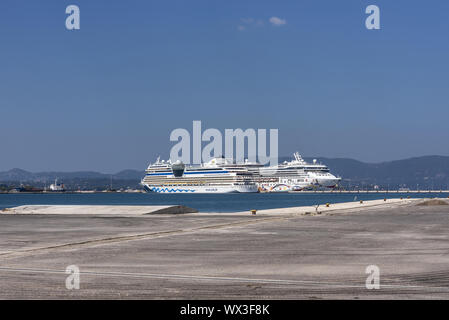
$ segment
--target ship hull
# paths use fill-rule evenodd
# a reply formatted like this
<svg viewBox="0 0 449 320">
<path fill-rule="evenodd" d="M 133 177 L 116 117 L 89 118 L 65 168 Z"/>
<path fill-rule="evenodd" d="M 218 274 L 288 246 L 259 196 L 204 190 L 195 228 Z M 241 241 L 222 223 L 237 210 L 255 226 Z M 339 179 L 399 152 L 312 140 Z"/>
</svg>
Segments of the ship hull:
<svg viewBox="0 0 449 320">
<path fill-rule="evenodd" d="M 233 193 L 253 193 L 258 192 L 257 186 L 253 185 L 247 185 L 225 186 L 171 186 L 153 186 L 145 184 L 144 187 L 147 192 L 156 193 L 193 193 L 210 194 Z"/>
<path fill-rule="evenodd" d="M 310 184 L 273 184 L 268 184 L 260 183 L 258 188 L 262 191 L 267 192 L 274 192 L 272 193 L 279 192 L 301 191 L 304 190 L 310 186 Z"/>
</svg>

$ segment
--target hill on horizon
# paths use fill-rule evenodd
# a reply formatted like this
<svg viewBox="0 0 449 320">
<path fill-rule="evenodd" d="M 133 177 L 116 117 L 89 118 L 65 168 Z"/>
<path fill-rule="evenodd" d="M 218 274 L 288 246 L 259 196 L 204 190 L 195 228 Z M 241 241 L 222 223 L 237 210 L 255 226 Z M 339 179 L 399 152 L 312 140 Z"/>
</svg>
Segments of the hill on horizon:
<svg viewBox="0 0 449 320">
<path fill-rule="evenodd" d="M 401 187 L 416 188 L 449 189 L 449 156 L 435 156 L 427 156 L 415 157 L 402 160 L 389 161 L 378 163 L 367 163 L 352 159 L 315 157 L 317 161 L 326 164 L 333 173 L 342 177 L 342 184 L 348 186 L 376 185 L 387 188 L 397 188 Z M 306 157 L 305 161 L 312 161 L 313 158 Z"/>
</svg>

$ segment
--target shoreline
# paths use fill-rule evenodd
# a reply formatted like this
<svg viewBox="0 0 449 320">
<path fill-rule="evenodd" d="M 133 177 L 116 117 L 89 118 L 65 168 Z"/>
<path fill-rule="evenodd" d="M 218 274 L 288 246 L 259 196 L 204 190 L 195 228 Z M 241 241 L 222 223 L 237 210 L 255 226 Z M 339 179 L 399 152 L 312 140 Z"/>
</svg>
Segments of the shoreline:
<svg viewBox="0 0 449 320">
<path fill-rule="evenodd" d="M 413 201 L 435 199 L 441 199 L 445 201 L 449 200 L 449 193 L 435 193 L 416 193 L 397 193 L 393 194 L 381 193 L 370 194 L 362 193 L 335 193 L 331 194 L 315 193 L 306 193 L 299 195 L 296 201 L 296 194 L 286 198 L 289 193 L 276 194 L 278 196 L 247 198 L 241 199 L 237 198 L 236 205 L 223 209 L 222 204 L 232 200 L 233 196 L 221 198 L 215 194 L 216 204 L 202 206 L 202 201 L 209 197 L 185 197 L 166 197 L 162 199 L 148 197 L 148 202 L 145 197 L 130 202 L 126 197 L 120 201 L 109 201 L 107 197 L 94 202 L 95 196 L 88 201 L 82 201 L 69 198 L 60 198 L 64 201 L 56 201 L 59 197 L 51 197 L 52 201 L 47 201 L 37 198 L 30 198 L 30 201 L 26 201 L 27 197 L 7 200 L 4 204 L 0 203 L 0 214 L 15 210 L 19 212 L 24 210 L 17 208 L 33 207 L 44 214 L 51 214 L 42 211 L 43 206 L 50 212 L 55 212 L 55 208 L 72 208 L 71 214 L 76 214 L 78 209 L 83 215 L 87 211 L 94 216 L 99 209 L 102 215 L 109 215 L 108 210 L 116 215 L 120 213 L 122 207 L 125 214 L 143 208 L 148 209 L 150 213 L 154 207 L 169 206 L 176 206 L 189 207 L 198 214 L 205 215 L 249 215 L 252 210 L 256 210 L 256 215 L 290 214 L 313 215 L 340 209 L 362 209 L 373 205 L 392 204 L 399 204 L 407 200 Z M 76 194 L 66 193 L 67 196 Z M 134 209 L 128 211 L 128 207 Z M 31 196 L 35 194 L 27 194 Z"/>
<path fill-rule="evenodd" d="M 380 207 L 384 206 L 390 208 L 408 205 L 426 200 L 430 200 L 430 198 L 392 198 L 388 199 L 381 199 L 361 201 L 357 201 L 334 203 L 329 203 L 319 204 L 312 206 L 302 206 L 267 209 L 256 210 L 255 215 L 262 216 L 260 215 L 267 216 L 312 216 L 325 215 L 330 212 L 345 210 L 361 210 L 376 207 Z M 243 215 L 245 216 L 250 215 L 251 211 L 240 211 L 236 212 L 223 213 L 203 212 L 196 213 L 196 215 L 209 215 L 213 214 L 234 215 Z M 446 198 L 435 198 L 443 200 Z"/>
<path fill-rule="evenodd" d="M 407 205 L 424 201 L 429 200 L 429 198 L 386 198 L 384 199 L 352 201 L 348 202 L 317 204 L 312 206 L 301 206 L 267 209 L 226 212 L 222 213 L 214 212 L 200 212 L 194 208 L 190 208 L 177 204 L 163 206 L 147 205 L 142 206 L 108 205 L 23 205 L 0 210 L 0 214 L 17 215 L 74 215 L 105 216 L 117 217 L 120 216 L 143 216 L 157 214 L 165 214 L 169 215 L 178 214 L 185 214 L 203 216 L 210 216 L 214 215 L 227 216 L 287 216 L 308 215 L 312 216 L 321 215 L 325 215 L 330 212 L 344 210 L 362 210 L 368 208 L 385 206 L 390 208 Z M 177 208 L 176 210 L 172 209 L 162 213 L 161 208 Z M 444 198 L 435 198 L 441 200 L 446 202 Z M 178 208 L 186 208 L 181 210 Z"/>
</svg>

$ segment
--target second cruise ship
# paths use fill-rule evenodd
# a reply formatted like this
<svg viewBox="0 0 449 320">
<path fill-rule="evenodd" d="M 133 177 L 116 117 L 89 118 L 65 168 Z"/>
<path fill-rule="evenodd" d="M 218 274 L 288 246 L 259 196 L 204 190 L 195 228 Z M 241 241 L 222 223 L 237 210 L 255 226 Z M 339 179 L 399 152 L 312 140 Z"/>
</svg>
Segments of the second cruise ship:
<svg viewBox="0 0 449 320">
<path fill-rule="evenodd" d="M 147 168 L 145 176 L 141 182 L 146 191 L 162 193 L 241 193 L 258 192 L 258 187 L 255 182 L 254 175 L 246 168 L 242 166 L 238 167 L 228 167 L 226 159 L 218 158 L 214 158 L 207 163 L 196 166 L 187 166 L 178 160 L 172 164 L 170 160 L 166 161 L 162 161 L 158 158 L 156 162 L 152 164 Z"/>
<path fill-rule="evenodd" d="M 308 163 L 302 158 L 298 152 L 294 152 L 294 160 L 284 162 L 276 166 L 264 167 L 259 168 L 260 173 L 259 188 L 263 191 L 275 192 L 284 191 L 299 191 L 318 187 L 333 188 L 340 182 L 341 178 L 331 174 L 329 169 L 326 165 L 318 163 L 314 158 L 313 163 Z M 270 180 L 270 177 L 275 178 Z"/>
</svg>

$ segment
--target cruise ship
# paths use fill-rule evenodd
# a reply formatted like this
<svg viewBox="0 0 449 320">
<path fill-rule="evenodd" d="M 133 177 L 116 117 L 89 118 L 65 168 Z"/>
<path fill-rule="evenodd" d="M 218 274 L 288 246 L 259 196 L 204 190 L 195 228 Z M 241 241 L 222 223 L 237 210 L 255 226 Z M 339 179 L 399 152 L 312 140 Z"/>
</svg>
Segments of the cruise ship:
<svg viewBox="0 0 449 320">
<path fill-rule="evenodd" d="M 330 188 L 335 188 L 341 180 L 341 177 L 338 177 L 332 174 L 327 166 L 318 162 L 315 158 L 312 163 L 308 163 L 300 156 L 298 152 L 296 152 L 292 155 L 296 158 L 289 164 L 295 164 L 300 166 L 302 165 L 309 178 L 313 180 L 315 184 L 321 187 Z"/>
<path fill-rule="evenodd" d="M 148 166 L 145 176 L 141 182 L 147 192 L 167 193 L 243 193 L 258 192 L 258 187 L 255 181 L 254 176 L 245 166 L 228 166 L 229 163 L 223 158 L 213 158 L 207 163 L 195 166 L 187 166 L 179 160 L 173 163 L 169 160 L 165 161 L 158 158 L 156 162 Z"/>
<path fill-rule="evenodd" d="M 319 163 L 314 159 L 312 163 L 308 163 L 296 152 L 292 161 L 286 161 L 275 166 L 267 166 L 254 162 L 235 163 L 231 160 L 223 158 L 213 158 L 207 163 L 196 166 L 187 166 L 180 161 L 174 162 L 157 159 L 155 163 L 150 164 L 146 171 L 146 175 L 141 182 L 146 191 L 164 193 L 204 193 L 263 192 L 277 192 L 300 191 L 319 187 L 332 188 L 336 186 L 341 179 L 332 174 L 327 166 Z"/>
<path fill-rule="evenodd" d="M 266 167 L 256 163 L 248 163 L 247 161 L 240 165 L 247 167 L 249 171 L 255 174 L 257 183 L 260 191 L 273 192 L 300 191 L 319 187 L 334 188 L 339 182 L 341 178 L 334 176 L 326 165 L 317 163 L 317 160 L 313 160 L 313 163 L 308 163 L 302 158 L 298 152 L 293 153 L 294 159 L 291 161 L 285 161 L 279 165 Z"/>
<path fill-rule="evenodd" d="M 341 181 L 341 178 L 331 174 L 329 169 L 325 164 L 318 163 L 316 159 L 313 160 L 312 163 L 308 163 L 302 158 L 298 152 L 293 153 L 294 159 L 291 161 L 287 161 L 283 162 L 279 169 L 281 172 L 286 169 L 290 169 L 294 168 L 298 170 L 303 170 L 307 174 L 307 178 L 306 182 L 311 182 L 311 185 L 320 187 L 333 188 Z"/>
</svg>

